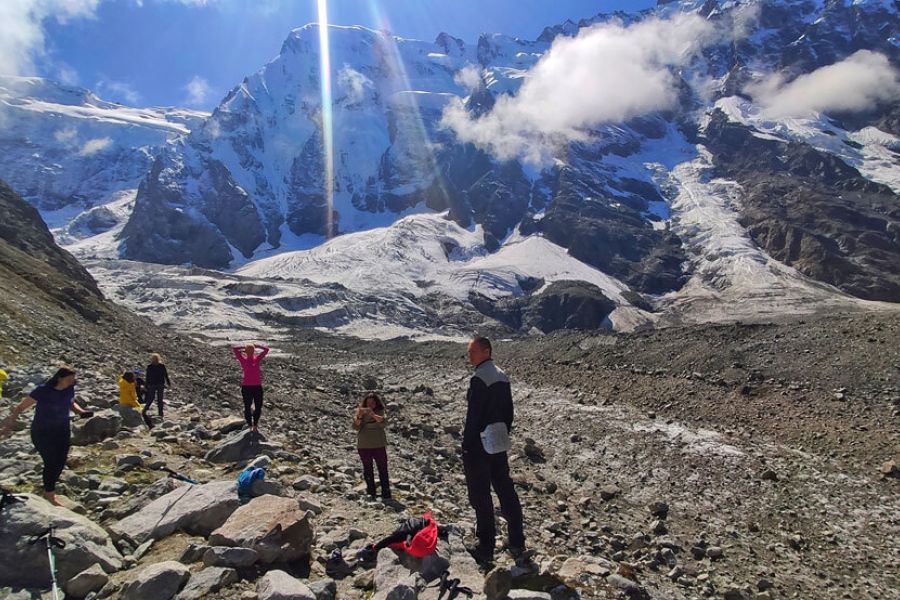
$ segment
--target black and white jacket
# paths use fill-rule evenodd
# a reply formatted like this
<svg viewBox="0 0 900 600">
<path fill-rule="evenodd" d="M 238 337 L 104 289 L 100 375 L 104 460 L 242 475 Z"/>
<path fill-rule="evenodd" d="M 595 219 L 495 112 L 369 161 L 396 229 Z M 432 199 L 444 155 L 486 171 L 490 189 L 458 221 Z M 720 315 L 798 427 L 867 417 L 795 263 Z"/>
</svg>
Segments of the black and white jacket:
<svg viewBox="0 0 900 600">
<path fill-rule="evenodd" d="M 510 383 L 505 373 L 496 366 L 492 360 L 488 359 L 477 366 L 474 374 L 470 381 L 467 393 L 467 411 L 462 446 L 464 451 L 484 452 L 480 434 L 490 423 L 504 422 L 511 431 L 514 415 Z"/>
</svg>

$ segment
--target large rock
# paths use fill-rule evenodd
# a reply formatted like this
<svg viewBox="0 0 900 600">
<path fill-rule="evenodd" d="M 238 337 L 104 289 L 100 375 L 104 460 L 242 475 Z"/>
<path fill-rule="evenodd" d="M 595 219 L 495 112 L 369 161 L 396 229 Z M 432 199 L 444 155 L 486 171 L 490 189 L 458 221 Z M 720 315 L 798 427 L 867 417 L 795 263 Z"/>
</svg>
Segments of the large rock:
<svg viewBox="0 0 900 600">
<path fill-rule="evenodd" d="M 122 419 L 118 413 L 111 410 L 98 412 L 92 417 L 88 419 L 83 423 L 76 423 L 72 429 L 72 444 L 76 446 L 82 446 L 96 443 L 115 436 L 120 431 L 122 424 Z"/>
<path fill-rule="evenodd" d="M 246 422 L 243 418 L 233 415 L 215 419 L 209 423 L 209 429 L 213 430 L 225 435 L 241 430 L 245 426 Z"/>
<path fill-rule="evenodd" d="M 484 588 L 483 590 L 487 600 L 505 600 L 512 586 L 512 576 L 509 570 L 501 567 L 496 567 L 485 576 Z"/>
<path fill-rule="evenodd" d="M 257 562 L 259 558 L 258 554 L 252 549 L 239 547 L 215 546 L 207 549 L 203 557 L 204 566 L 232 567 L 236 568 L 247 567 Z"/>
<path fill-rule="evenodd" d="M 65 583 L 93 565 L 99 565 L 105 573 L 112 573 L 122 568 L 122 557 L 103 528 L 86 518 L 62 507 L 55 507 L 43 499 L 29 494 L 20 496 L 25 501 L 7 506 L 0 517 L 0 582 L 5 585 L 32 587 L 46 586 L 50 584 L 49 567 L 45 541 L 29 544 L 31 538 L 46 531 L 51 525 L 54 529 L 54 535 L 65 542 L 65 547 L 54 549 L 57 564 L 58 580 Z"/>
<path fill-rule="evenodd" d="M 94 565 L 76 575 L 63 584 L 63 588 L 66 593 L 67 597 L 79 598 L 83 598 L 92 592 L 97 592 L 109 581 L 109 577 L 99 565 Z"/>
<path fill-rule="evenodd" d="M 258 600 L 316 600 L 316 596 L 307 585 L 283 571 L 279 570 L 274 570 L 268 572 L 257 581 L 257 590 Z"/>
<path fill-rule="evenodd" d="M 419 593 L 424 586 L 424 582 L 418 574 L 410 572 L 401 562 L 396 552 L 389 548 L 383 548 L 378 555 L 374 578 L 376 592 L 371 600 L 417 600 Z"/>
<path fill-rule="evenodd" d="M 277 452 L 280 448 L 276 445 L 267 442 L 265 437 L 258 433 L 254 433 L 248 429 L 237 433 L 228 438 L 212 449 L 206 455 L 206 459 L 215 463 L 228 463 L 249 460 L 260 455 Z"/>
<path fill-rule="evenodd" d="M 110 527 L 111 533 L 118 539 L 125 539 L 134 544 L 140 544 L 149 539 L 161 539 L 179 530 L 194 535 L 208 536 L 211 532 L 224 523 L 239 505 L 235 483 L 230 481 L 221 481 L 198 485 L 183 484 L 177 489 L 155 500 L 137 512 L 117 522 Z"/>
<path fill-rule="evenodd" d="M 122 420 L 122 426 L 129 428 L 134 428 L 143 426 L 144 422 L 140 412 L 132 407 L 123 405 L 114 405 L 111 410 L 119 414 Z"/>
<path fill-rule="evenodd" d="M 176 600 L 202 600 L 209 597 L 222 589 L 239 581 L 239 576 L 233 568 L 211 567 L 203 570 L 191 576 L 187 584 L 176 597 Z"/>
<path fill-rule="evenodd" d="M 189 579 L 190 575 L 189 569 L 177 561 L 166 561 L 159 563 L 153 564 L 143 569 L 125 586 L 122 596 L 122 600 L 169 600 L 177 594 Z"/>
<path fill-rule="evenodd" d="M 295 499 L 266 495 L 254 499 L 234 512 L 221 527 L 212 532 L 209 538 L 210 544 L 218 546 L 238 546 L 252 549 L 258 553 L 262 563 L 269 563 L 283 561 L 292 561 L 309 555 L 314 538 L 314 533 L 310 520 L 311 513 L 300 509 Z"/>
</svg>

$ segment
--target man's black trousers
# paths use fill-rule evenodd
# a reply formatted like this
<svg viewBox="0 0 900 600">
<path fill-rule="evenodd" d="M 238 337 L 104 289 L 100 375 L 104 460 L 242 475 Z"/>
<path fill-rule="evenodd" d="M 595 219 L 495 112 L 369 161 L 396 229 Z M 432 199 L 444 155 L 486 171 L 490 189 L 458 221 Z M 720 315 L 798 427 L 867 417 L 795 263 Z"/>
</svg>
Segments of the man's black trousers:
<svg viewBox="0 0 900 600">
<path fill-rule="evenodd" d="M 492 487 L 499 500 L 502 514 L 507 522 L 509 537 L 509 546 L 517 548 L 524 548 L 523 514 L 520 502 L 509 473 L 507 452 L 491 455 L 481 451 L 463 451 L 463 461 L 469 500 L 476 514 L 476 535 L 482 548 L 493 551 L 495 545 L 496 527 L 494 515 L 494 508 L 491 492 Z"/>
</svg>

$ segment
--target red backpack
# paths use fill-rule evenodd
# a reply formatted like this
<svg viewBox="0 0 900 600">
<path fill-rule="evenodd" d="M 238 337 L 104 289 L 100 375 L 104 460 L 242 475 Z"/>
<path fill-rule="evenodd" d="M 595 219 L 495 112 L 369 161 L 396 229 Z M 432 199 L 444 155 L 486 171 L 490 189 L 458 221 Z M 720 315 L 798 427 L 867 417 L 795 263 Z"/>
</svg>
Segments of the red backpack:
<svg viewBox="0 0 900 600">
<path fill-rule="evenodd" d="M 414 535 L 411 541 L 407 542 L 398 542 L 390 545 L 391 549 L 404 551 L 411 556 L 417 558 L 422 558 L 431 554 L 435 551 L 437 545 L 438 535 L 438 525 L 434 519 L 431 510 L 422 516 L 428 521 L 428 524 Z"/>
</svg>

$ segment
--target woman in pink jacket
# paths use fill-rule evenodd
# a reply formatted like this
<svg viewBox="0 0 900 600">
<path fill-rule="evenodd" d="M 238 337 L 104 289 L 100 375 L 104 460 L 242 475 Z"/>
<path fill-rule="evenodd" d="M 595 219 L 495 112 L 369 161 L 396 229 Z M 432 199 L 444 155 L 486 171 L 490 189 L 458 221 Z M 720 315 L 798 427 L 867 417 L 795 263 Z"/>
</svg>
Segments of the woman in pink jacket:
<svg viewBox="0 0 900 600">
<path fill-rule="evenodd" d="M 243 372 L 241 391 L 244 404 L 244 415 L 248 425 L 254 433 L 258 431 L 258 423 L 261 415 L 263 400 L 263 393 L 261 369 L 261 363 L 269 351 L 269 347 L 262 345 L 260 353 L 256 355 L 256 347 L 252 344 L 247 344 L 243 349 L 243 354 L 239 346 L 233 346 L 233 352 L 240 364 Z M 251 413 L 251 405 L 253 405 L 253 410 Z"/>
</svg>

